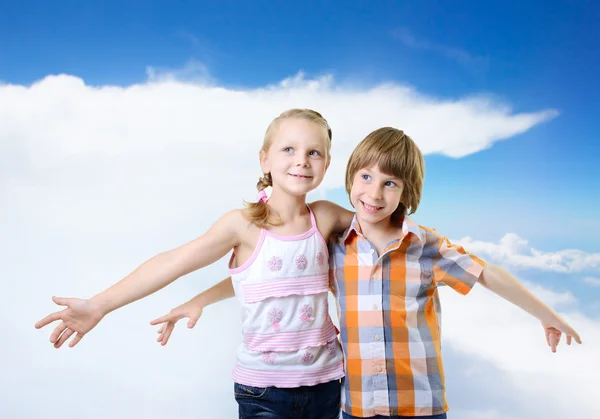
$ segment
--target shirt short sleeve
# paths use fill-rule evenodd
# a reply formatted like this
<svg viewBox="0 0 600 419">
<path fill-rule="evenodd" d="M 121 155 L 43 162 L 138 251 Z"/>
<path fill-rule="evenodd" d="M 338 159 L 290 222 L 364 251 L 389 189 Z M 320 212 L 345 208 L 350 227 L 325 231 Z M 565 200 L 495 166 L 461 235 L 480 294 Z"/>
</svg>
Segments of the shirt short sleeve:
<svg viewBox="0 0 600 419">
<path fill-rule="evenodd" d="M 479 278 L 486 263 L 474 255 L 467 252 L 459 245 L 451 244 L 447 237 L 439 236 L 439 245 L 437 254 L 433 261 L 433 266 L 434 282 L 437 284 L 444 284 L 449 286 L 456 291 L 465 295 L 471 290 Z"/>
</svg>

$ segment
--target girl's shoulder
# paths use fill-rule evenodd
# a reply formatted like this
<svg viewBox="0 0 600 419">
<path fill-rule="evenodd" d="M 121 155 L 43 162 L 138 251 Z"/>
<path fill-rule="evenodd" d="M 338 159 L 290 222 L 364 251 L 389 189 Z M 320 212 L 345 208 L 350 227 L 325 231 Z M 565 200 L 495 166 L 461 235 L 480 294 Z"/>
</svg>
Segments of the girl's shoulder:
<svg viewBox="0 0 600 419">
<path fill-rule="evenodd" d="M 315 216 L 319 229 L 326 239 L 331 233 L 338 233 L 342 232 L 350 226 L 354 213 L 330 201 L 325 200 L 321 200 L 310 203 L 309 205 Z"/>
</svg>

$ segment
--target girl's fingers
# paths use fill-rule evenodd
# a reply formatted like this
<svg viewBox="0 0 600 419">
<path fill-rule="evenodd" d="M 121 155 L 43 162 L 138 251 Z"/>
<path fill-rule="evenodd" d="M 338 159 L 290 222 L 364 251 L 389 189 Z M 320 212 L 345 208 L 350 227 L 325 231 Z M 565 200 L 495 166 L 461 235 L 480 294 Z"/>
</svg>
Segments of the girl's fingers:
<svg viewBox="0 0 600 419">
<path fill-rule="evenodd" d="M 51 333 L 50 342 L 52 343 L 56 343 L 67 327 L 66 323 L 63 320 L 54 330 L 52 334 Z"/>
<path fill-rule="evenodd" d="M 53 296 L 52 299 L 55 304 L 63 306 L 68 306 L 71 299 L 72 298 L 66 298 Z"/>
<path fill-rule="evenodd" d="M 566 339 L 567 345 L 571 345 L 572 340 L 572 336 L 571 335 L 567 335 Z"/>
<path fill-rule="evenodd" d="M 56 312 L 52 313 L 36 323 L 35 328 L 39 329 L 57 320 L 60 320 L 62 311 L 58 311 L 60 312 Z"/>
<path fill-rule="evenodd" d="M 62 334 L 58 340 L 54 345 L 55 348 L 60 348 L 75 332 L 71 329 L 67 328 Z"/>
<path fill-rule="evenodd" d="M 75 337 L 70 341 L 69 346 L 70 347 L 72 348 L 73 347 L 84 337 L 84 334 L 78 333 L 77 333 Z"/>
</svg>

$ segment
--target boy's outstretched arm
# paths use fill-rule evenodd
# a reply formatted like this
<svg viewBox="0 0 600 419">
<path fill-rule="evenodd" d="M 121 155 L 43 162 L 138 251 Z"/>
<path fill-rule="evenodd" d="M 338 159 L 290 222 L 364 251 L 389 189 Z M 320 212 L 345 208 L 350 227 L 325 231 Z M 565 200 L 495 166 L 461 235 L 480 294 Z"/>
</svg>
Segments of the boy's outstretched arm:
<svg viewBox="0 0 600 419">
<path fill-rule="evenodd" d="M 515 278 L 508 272 L 500 266 L 492 264 L 486 264 L 482 274 L 477 281 L 491 291 L 509 301 L 540 320 L 545 330 L 547 343 L 551 347 L 552 352 L 556 352 L 556 348 L 559 343 L 562 333 L 565 333 L 567 340 L 567 344 L 571 344 L 572 337 L 577 343 L 582 344 L 581 339 L 575 330 L 551 308 L 534 295 Z"/>
<path fill-rule="evenodd" d="M 157 340 L 162 346 L 166 345 L 177 322 L 183 318 L 189 318 L 187 325 L 188 328 L 193 328 L 201 315 L 205 307 L 223 300 L 229 299 L 235 295 L 233 288 L 231 277 L 228 277 L 212 287 L 197 295 L 187 302 L 173 309 L 166 315 L 156 319 L 150 322 L 151 325 L 157 325 L 162 323 L 162 327 L 158 330 L 159 336 Z"/>
</svg>

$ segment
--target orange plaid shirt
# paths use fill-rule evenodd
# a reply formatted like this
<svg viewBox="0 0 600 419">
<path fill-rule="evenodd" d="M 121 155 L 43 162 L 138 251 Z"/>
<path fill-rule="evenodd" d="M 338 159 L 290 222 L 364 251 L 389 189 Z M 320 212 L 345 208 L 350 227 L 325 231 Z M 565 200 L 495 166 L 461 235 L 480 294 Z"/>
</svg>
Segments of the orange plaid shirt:
<svg viewBox="0 0 600 419">
<path fill-rule="evenodd" d="M 330 243 L 330 277 L 332 289 L 336 297 L 340 326 L 340 337 L 345 356 L 345 377 L 342 392 L 342 409 L 348 414 L 360 417 L 383 416 L 424 416 L 441 414 L 448 411 L 441 354 L 440 330 L 441 310 L 437 287 L 443 283 L 462 294 L 467 294 L 477 281 L 484 267 L 484 262 L 455 245 L 435 231 L 418 225 L 408 217 L 403 220 L 401 237 L 387 245 L 383 254 L 378 256 L 376 248 L 362 235 L 356 216 L 350 228 L 340 237 L 332 239 Z"/>
</svg>

